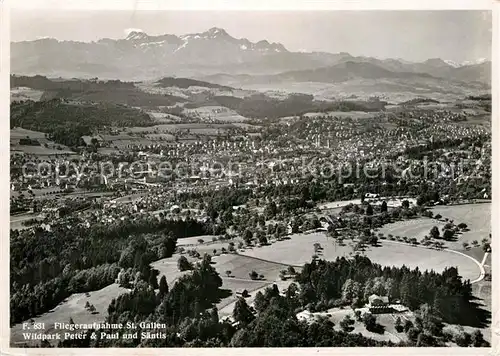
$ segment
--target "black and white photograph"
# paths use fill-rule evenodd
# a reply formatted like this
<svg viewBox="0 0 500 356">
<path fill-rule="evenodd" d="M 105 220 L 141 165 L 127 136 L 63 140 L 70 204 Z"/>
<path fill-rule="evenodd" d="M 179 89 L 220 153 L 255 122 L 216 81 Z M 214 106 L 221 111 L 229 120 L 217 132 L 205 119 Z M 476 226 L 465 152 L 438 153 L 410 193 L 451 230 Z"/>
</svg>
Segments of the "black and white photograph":
<svg viewBox="0 0 500 356">
<path fill-rule="evenodd" d="M 308 348 L 419 347 L 482 348 L 483 355 L 494 345 L 492 270 L 492 131 L 493 10 L 489 9 L 275 10 L 176 10 L 33 8 L 12 6 L 10 13 L 10 87 L 9 168 L 10 230 L 2 242 L 10 254 L 4 280 L 10 303 L 6 318 L 10 348 L 94 348 Z"/>
</svg>

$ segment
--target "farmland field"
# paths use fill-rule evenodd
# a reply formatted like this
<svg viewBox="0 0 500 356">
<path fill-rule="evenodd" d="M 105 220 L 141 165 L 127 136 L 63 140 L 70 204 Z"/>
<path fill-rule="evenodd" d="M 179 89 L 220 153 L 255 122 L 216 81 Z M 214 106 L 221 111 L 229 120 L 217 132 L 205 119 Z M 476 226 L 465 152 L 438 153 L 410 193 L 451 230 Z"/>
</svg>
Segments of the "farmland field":
<svg viewBox="0 0 500 356">
<path fill-rule="evenodd" d="M 45 133 L 37 131 L 30 130 L 18 127 L 17 127 L 10 130 L 10 135 L 11 139 L 17 139 L 24 138 L 28 137 L 32 139 L 36 139 L 45 138 Z"/>
<path fill-rule="evenodd" d="M 20 145 L 13 147 L 11 150 L 12 153 L 17 152 L 21 152 L 26 154 L 39 155 L 43 155 L 47 156 L 52 155 L 62 155 L 73 154 L 74 152 L 68 149 L 62 149 L 60 150 L 52 148 L 49 148 L 41 146 L 33 146 Z"/>
<path fill-rule="evenodd" d="M 45 133 L 16 127 L 10 130 L 10 135 L 11 153 L 20 152 L 27 154 L 42 155 L 70 154 L 74 153 L 67 147 L 60 144 L 56 144 L 53 142 L 48 140 Z M 27 138 L 38 141 L 39 145 L 19 145 L 19 139 Z"/>
<path fill-rule="evenodd" d="M 10 91 L 10 100 L 11 102 L 16 101 L 21 101 L 28 100 L 39 101 L 43 95 L 43 91 L 25 87 L 19 87 L 15 88 L 11 88 Z"/>
<path fill-rule="evenodd" d="M 199 107 L 195 109 L 184 109 L 184 113 L 190 116 L 197 117 L 203 120 L 212 120 L 228 122 L 243 122 L 249 120 L 249 119 L 240 115 L 233 110 L 227 108 L 222 106 L 205 106 L 203 107 Z"/>
</svg>

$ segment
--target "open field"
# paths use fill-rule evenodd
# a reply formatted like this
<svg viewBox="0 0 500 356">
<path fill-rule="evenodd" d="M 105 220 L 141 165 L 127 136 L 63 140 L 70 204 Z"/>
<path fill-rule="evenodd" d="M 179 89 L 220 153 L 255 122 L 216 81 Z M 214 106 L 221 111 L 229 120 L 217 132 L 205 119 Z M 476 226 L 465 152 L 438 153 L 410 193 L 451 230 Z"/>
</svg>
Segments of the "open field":
<svg viewBox="0 0 500 356">
<path fill-rule="evenodd" d="M 245 255 L 231 254 L 226 254 L 224 255 L 216 256 L 211 260 L 215 262 L 214 266 L 221 276 L 226 276 L 226 271 L 231 271 L 231 277 L 242 279 L 247 279 L 251 282 L 249 275 L 253 270 L 260 274 L 264 275 L 264 281 L 274 281 L 279 279 L 279 272 L 287 267 L 287 266 L 278 262 L 266 261 L 259 260 Z"/>
<path fill-rule="evenodd" d="M 27 227 L 23 225 L 23 222 L 28 220 L 33 219 L 38 217 L 38 214 L 30 213 L 25 213 L 17 215 L 13 216 L 10 216 L 10 229 L 15 230 L 21 230 L 27 228 Z"/>
<path fill-rule="evenodd" d="M 73 154 L 74 152 L 68 149 L 63 149 L 59 150 L 54 148 L 50 148 L 41 146 L 18 145 L 11 148 L 11 153 L 19 152 L 22 153 L 27 154 L 44 156 L 57 155 L 64 155 Z"/>
<path fill-rule="evenodd" d="M 39 131 L 35 131 L 22 128 L 18 127 L 10 129 L 10 138 L 13 139 L 17 139 L 24 138 L 28 137 L 32 139 L 41 139 L 45 138 L 45 133 Z"/>
<path fill-rule="evenodd" d="M 425 218 L 398 222 L 383 226 L 379 231 L 386 235 L 391 234 L 395 236 L 406 236 L 410 238 L 416 237 L 419 242 L 425 235 L 428 235 L 432 227 L 436 226 L 441 230 L 445 223 L 444 219 L 453 220 L 456 225 L 462 222 L 467 224 L 469 230 L 459 234 L 456 241 L 444 241 L 446 247 L 455 250 L 464 250 L 462 244 L 464 241 L 470 243 L 475 240 L 480 242 L 483 238 L 487 238 L 490 232 L 491 218 L 491 203 L 482 203 L 480 204 L 469 204 L 445 206 L 439 206 L 432 208 L 434 215 L 438 214 L 442 215 L 442 219 L 438 220 Z"/>
<path fill-rule="evenodd" d="M 38 323 L 44 323 L 48 334 L 52 332 L 54 323 L 59 322 L 68 322 L 70 317 L 77 323 L 83 323 L 102 322 L 107 314 L 107 309 L 111 300 L 126 292 L 128 290 L 121 287 L 116 284 L 112 284 L 100 290 L 90 292 L 88 297 L 83 293 L 74 294 L 67 299 L 52 310 L 38 317 L 33 320 Z M 22 324 L 17 324 L 11 328 L 11 343 L 19 343 L 23 342 L 22 329 Z M 84 308 L 87 301 L 95 307 L 97 312 L 93 314 Z"/>
<path fill-rule="evenodd" d="M 381 247 L 368 247 L 364 254 L 374 262 L 383 265 L 400 267 L 404 265 L 410 268 L 418 268 L 422 270 L 434 270 L 441 273 L 446 267 L 456 266 L 464 279 L 474 280 L 479 277 L 480 271 L 478 267 L 473 261 L 466 257 L 446 251 L 440 251 L 412 246 L 405 244 L 399 244 L 383 241 Z M 268 246 L 242 252 L 245 255 L 272 261 L 299 266 L 311 261 L 314 252 L 313 243 L 320 243 L 324 250 L 318 256 L 327 260 L 332 260 L 342 256 L 348 257 L 352 251 L 349 241 L 345 241 L 346 246 L 340 246 L 323 233 L 313 233 L 309 234 L 292 234 L 291 239 L 278 242 Z"/>
<path fill-rule="evenodd" d="M 26 100 L 39 101 L 41 98 L 44 92 L 43 91 L 25 87 L 17 87 L 15 88 L 11 88 L 10 91 L 10 100 L 11 102 L 16 101 L 22 101 Z"/>
<path fill-rule="evenodd" d="M 467 224 L 469 231 L 463 232 L 456 243 L 449 243 L 449 247 L 457 249 L 463 249 L 462 244 L 463 242 L 467 242 L 470 244 L 473 240 L 477 240 L 480 242 L 483 238 L 487 238 L 491 232 L 491 203 L 483 203 L 479 204 L 469 204 L 446 206 L 438 206 L 432 209 L 434 214 L 440 214 L 444 217 L 454 221 L 455 225 L 462 222 Z"/>
<path fill-rule="evenodd" d="M 227 122 L 241 122 L 248 121 L 249 119 L 240 115 L 235 111 L 222 106 L 205 106 L 194 109 L 184 109 L 184 113 L 192 117 L 199 118 L 202 120 L 211 120 Z"/>
<path fill-rule="evenodd" d="M 337 111 L 328 111 L 330 112 L 322 113 L 307 113 L 302 116 L 309 117 L 327 116 L 340 117 L 348 117 L 356 119 L 362 119 L 375 117 L 376 113 L 373 113 L 361 111 L 351 111 L 347 112 Z"/>
<path fill-rule="evenodd" d="M 391 234 L 394 236 L 398 236 L 412 238 L 416 238 L 418 242 L 425 237 L 423 236 L 429 235 L 430 231 L 433 226 L 437 226 L 441 232 L 442 228 L 446 223 L 443 221 L 439 221 L 435 219 L 424 218 L 420 218 L 411 220 L 401 221 L 385 225 L 377 231 L 386 235 Z M 445 245 L 448 246 L 449 242 L 444 241 Z"/>
<path fill-rule="evenodd" d="M 52 141 L 48 140 L 43 132 L 30 130 L 17 127 L 10 130 L 10 134 L 11 154 L 17 152 L 26 154 L 41 155 L 51 155 L 70 154 L 75 153 L 67 147 L 63 145 L 57 144 Z M 40 145 L 20 145 L 18 140 L 26 138 L 38 141 Z"/>
</svg>

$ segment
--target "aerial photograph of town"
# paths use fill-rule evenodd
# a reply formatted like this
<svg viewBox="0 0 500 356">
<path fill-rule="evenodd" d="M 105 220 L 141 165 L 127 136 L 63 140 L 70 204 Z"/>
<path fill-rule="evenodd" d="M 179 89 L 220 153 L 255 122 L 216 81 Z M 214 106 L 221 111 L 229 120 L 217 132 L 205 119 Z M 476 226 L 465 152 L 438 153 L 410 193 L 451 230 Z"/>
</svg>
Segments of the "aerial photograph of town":
<svg viewBox="0 0 500 356">
<path fill-rule="evenodd" d="M 12 11 L 10 57 L 10 348 L 29 348 L 402 347 L 490 347 L 492 315 L 491 258 L 492 131 L 491 58 L 492 15 L 490 11 L 323 11 L 319 12 L 99 11 Z"/>
</svg>

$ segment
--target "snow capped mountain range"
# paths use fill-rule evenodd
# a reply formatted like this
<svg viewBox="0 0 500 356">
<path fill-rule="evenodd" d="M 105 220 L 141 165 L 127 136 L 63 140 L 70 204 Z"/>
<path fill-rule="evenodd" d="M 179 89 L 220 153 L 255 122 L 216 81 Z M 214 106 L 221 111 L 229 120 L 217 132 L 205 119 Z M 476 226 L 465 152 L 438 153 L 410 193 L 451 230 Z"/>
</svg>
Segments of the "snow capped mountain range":
<svg viewBox="0 0 500 356">
<path fill-rule="evenodd" d="M 461 63 L 458 63 L 451 60 L 443 60 L 445 63 L 455 68 L 456 68 L 473 65 L 479 65 L 487 62 L 489 60 L 485 58 L 480 58 L 474 61 L 465 61 Z"/>
<path fill-rule="evenodd" d="M 144 47 L 147 46 L 177 45 L 178 47 L 173 51 L 174 53 L 190 47 L 199 46 L 208 43 L 219 45 L 232 46 L 238 49 L 246 51 L 273 52 L 288 52 L 282 44 L 276 43 L 269 43 L 266 39 L 253 44 L 247 39 L 237 39 L 231 36 L 222 28 L 213 27 L 202 33 L 187 34 L 179 36 L 171 35 L 149 36 L 146 32 L 135 30 L 130 32 L 125 40 L 132 42 L 136 46 Z"/>
<path fill-rule="evenodd" d="M 196 77 L 221 73 L 243 75 L 271 75 L 293 71 L 307 71 L 337 66 L 336 71 L 347 71 L 353 68 L 349 63 L 363 63 L 355 70 L 360 70 L 363 77 L 370 77 L 372 72 L 383 73 L 418 73 L 451 80 L 489 82 L 491 75 L 490 62 L 483 58 L 475 62 L 466 62 L 458 64 L 452 61 L 435 58 L 419 63 L 410 62 L 398 59 L 379 59 L 371 57 L 353 56 L 345 52 L 336 53 L 318 52 L 294 52 L 287 50 L 281 43 L 272 43 L 266 40 L 252 42 L 245 38 L 234 38 L 222 28 L 213 27 L 204 32 L 179 35 L 170 34 L 150 35 L 139 29 L 128 29 L 125 36 L 120 39 L 105 38 L 92 42 L 62 41 L 51 38 L 11 43 L 11 73 L 29 75 L 40 74 L 45 75 L 131 79 L 135 80 L 152 79 L 170 75 Z M 312 72 L 311 77 L 318 78 Z"/>
</svg>

